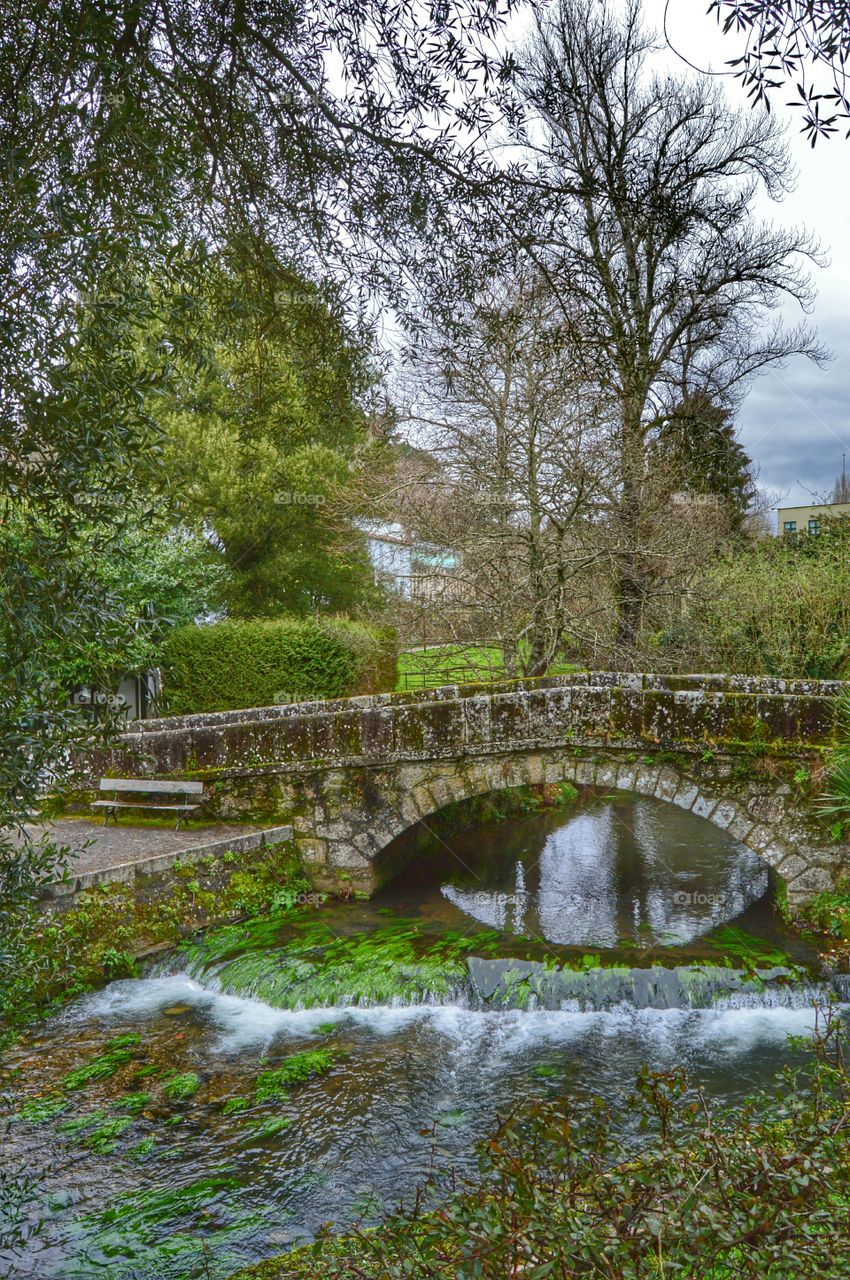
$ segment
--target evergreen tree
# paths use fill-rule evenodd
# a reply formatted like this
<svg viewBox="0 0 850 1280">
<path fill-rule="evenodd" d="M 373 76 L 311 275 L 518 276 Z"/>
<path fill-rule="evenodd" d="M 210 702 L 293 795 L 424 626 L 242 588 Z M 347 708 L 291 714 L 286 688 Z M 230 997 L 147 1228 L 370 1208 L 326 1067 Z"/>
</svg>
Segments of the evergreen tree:
<svg viewBox="0 0 850 1280">
<path fill-rule="evenodd" d="M 850 503 L 850 478 L 848 478 L 846 473 L 843 469 L 842 472 L 837 478 L 832 493 L 831 502 L 836 503 Z"/>
<path fill-rule="evenodd" d="M 716 496 L 723 509 L 730 533 L 739 536 L 756 493 L 751 460 L 737 437 L 734 421 L 729 410 L 713 402 L 705 391 L 697 391 L 685 397 L 676 405 L 660 430 L 657 460 L 681 478 L 681 487 L 689 493 Z"/>
<path fill-rule="evenodd" d="M 174 393 L 160 398 L 154 409 L 163 429 L 166 491 L 180 518 L 208 532 L 227 569 L 221 603 L 233 617 L 352 610 L 372 589 L 372 574 L 362 537 L 353 529 L 351 483 L 354 465 L 367 439 L 362 400 L 372 380 L 368 341 L 347 324 L 331 298 L 289 268 L 268 261 L 259 274 L 239 261 L 220 261 L 210 266 L 210 290 L 205 320 L 212 357 L 201 369 L 185 368 Z"/>
</svg>

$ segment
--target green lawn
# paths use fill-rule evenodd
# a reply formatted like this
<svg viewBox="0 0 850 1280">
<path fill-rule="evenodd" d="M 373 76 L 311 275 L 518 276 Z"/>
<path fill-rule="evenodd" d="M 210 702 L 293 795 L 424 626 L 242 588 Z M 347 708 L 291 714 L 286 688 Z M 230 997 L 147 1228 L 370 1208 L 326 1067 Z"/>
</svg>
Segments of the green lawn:
<svg viewBox="0 0 850 1280">
<path fill-rule="evenodd" d="M 501 651 L 495 646 L 447 644 L 413 652 L 404 652 L 399 655 L 397 690 L 436 687 L 440 685 L 506 678 Z M 579 669 L 574 663 L 556 662 L 548 674 L 569 674 Z"/>
</svg>

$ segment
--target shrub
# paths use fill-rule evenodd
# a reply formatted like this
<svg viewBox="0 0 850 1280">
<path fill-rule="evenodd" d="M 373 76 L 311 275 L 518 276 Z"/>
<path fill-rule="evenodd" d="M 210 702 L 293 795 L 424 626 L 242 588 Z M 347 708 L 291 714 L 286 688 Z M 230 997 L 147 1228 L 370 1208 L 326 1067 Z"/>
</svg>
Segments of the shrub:
<svg viewBox="0 0 850 1280">
<path fill-rule="evenodd" d="M 843 519 L 824 520 L 819 535 L 784 536 L 735 550 L 712 567 L 695 590 L 696 598 L 682 622 L 657 639 L 662 648 L 680 651 L 679 665 L 689 669 L 814 678 L 844 678 L 850 671 L 850 521 Z"/>
<path fill-rule="evenodd" d="M 397 657 L 394 631 L 388 628 L 374 628 L 361 623 L 332 620 L 232 620 L 207 626 L 188 626 L 175 629 L 164 640 L 161 657 L 166 708 L 172 715 L 238 709 L 316 698 L 329 698 L 395 687 Z"/>
</svg>

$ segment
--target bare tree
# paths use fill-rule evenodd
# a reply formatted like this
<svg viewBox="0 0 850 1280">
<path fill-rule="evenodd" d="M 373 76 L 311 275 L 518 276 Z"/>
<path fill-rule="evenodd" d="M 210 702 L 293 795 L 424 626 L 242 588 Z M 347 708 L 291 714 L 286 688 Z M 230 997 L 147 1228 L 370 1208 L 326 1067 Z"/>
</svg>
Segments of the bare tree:
<svg viewBox="0 0 850 1280">
<path fill-rule="evenodd" d="M 850 481 L 843 467 L 842 472 L 837 478 L 832 493 L 830 501 L 833 503 L 850 503 Z"/>
<path fill-rule="evenodd" d="M 593 0 L 561 0 L 553 14 L 540 18 L 524 81 L 529 110 L 517 139 L 536 156 L 535 182 L 529 185 L 529 246 L 560 304 L 565 327 L 582 320 L 573 340 L 615 404 L 616 499 L 609 525 L 616 593 L 615 641 L 624 659 L 634 655 L 663 558 L 651 550 L 658 527 L 659 486 L 650 466 L 651 444 L 677 404 L 700 393 L 719 406 L 733 406 L 755 374 L 800 352 L 818 361 L 826 357 L 804 324 L 787 331 L 768 314 L 788 297 L 808 309 L 812 296 L 807 267 L 818 251 L 807 234 L 762 224 L 751 207 L 760 186 L 777 199 L 789 186 L 789 163 L 781 135 L 768 117 L 731 111 L 713 83 L 652 74 L 646 60 L 652 44 L 641 28 L 637 3 L 632 0 L 621 17 Z M 660 590 L 667 592 L 670 584 L 662 573 Z"/>
<path fill-rule="evenodd" d="M 411 380 L 415 391 L 410 423 L 442 465 L 407 508 L 421 535 L 456 549 L 460 559 L 454 586 L 443 601 L 429 599 L 429 609 L 445 608 L 453 615 L 456 632 L 498 643 L 508 673 L 545 674 L 577 616 L 584 612 L 588 569 L 605 554 L 593 532 L 608 507 L 610 423 L 603 397 L 578 367 L 561 311 L 541 277 L 530 273 L 492 284 L 446 328 L 433 325 L 418 350 Z"/>
</svg>

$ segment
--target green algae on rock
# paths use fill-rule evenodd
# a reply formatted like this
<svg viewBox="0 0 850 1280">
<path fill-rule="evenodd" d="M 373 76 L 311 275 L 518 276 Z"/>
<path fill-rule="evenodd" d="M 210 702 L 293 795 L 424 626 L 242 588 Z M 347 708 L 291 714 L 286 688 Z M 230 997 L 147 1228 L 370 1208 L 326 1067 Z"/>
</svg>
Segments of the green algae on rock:
<svg viewBox="0 0 850 1280">
<path fill-rule="evenodd" d="M 82 1088 L 91 1082 L 106 1079 L 133 1060 L 141 1040 L 139 1034 L 131 1033 L 115 1037 L 108 1042 L 105 1050 L 66 1075 L 62 1082 L 62 1087 L 69 1091 Z"/>
<path fill-rule="evenodd" d="M 170 1100 L 184 1100 L 196 1093 L 201 1083 L 200 1078 L 196 1072 L 185 1072 L 173 1076 L 162 1082 L 162 1090 Z"/>
<path fill-rule="evenodd" d="M 291 936 L 283 943 L 269 920 L 218 932 L 186 949 L 179 958 L 196 978 L 211 981 L 224 993 L 247 995 L 279 1008 L 314 1008 L 353 1004 L 416 1004 L 459 996 L 467 984 L 466 956 L 473 951 L 492 952 L 502 936 L 491 929 L 468 934 L 445 932 L 437 938 L 428 935 L 420 921 L 399 919 L 368 934 L 341 935 L 329 924 L 319 921 L 294 924 Z M 232 954 L 237 947 L 246 948 L 239 954 Z"/>
</svg>

